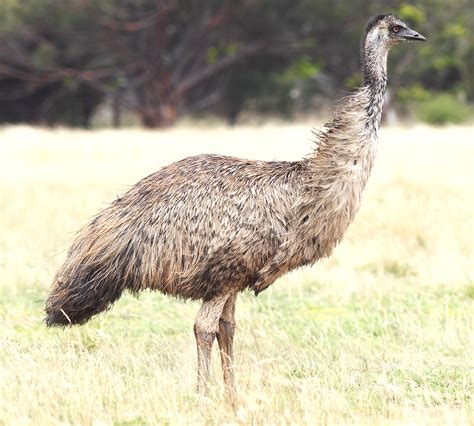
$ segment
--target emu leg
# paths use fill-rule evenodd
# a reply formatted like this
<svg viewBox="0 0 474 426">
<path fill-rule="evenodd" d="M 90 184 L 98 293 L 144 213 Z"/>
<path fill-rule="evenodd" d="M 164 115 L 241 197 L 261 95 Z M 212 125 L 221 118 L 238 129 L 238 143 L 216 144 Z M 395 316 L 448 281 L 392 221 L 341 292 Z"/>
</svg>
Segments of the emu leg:
<svg viewBox="0 0 474 426">
<path fill-rule="evenodd" d="M 227 300 L 224 306 L 219 322 L 219 329 L 217 334 L 217 338 L 219 346 L 224 380 L 224 384 L 228 393 L 228 397 L 233 404 L 235 402 L 236 394 L 233 366 L 233 340 L 235 329 L 235 308 L 237 293 L 233 293 Z"/>
<path fill-rule="evenodd" d="M 200 394 L 207 394 L 207 384 L 210 374 L 210 360 L 213 342 L 216 336 L 218 330 L 220 317 L 225 303 L 229 296 L 219 296 L 209 301 L 204 301 L 195 319 L 194 330 L 197 344 L 198 366 L 198 380 L 197 389 Z"/>
</svg>

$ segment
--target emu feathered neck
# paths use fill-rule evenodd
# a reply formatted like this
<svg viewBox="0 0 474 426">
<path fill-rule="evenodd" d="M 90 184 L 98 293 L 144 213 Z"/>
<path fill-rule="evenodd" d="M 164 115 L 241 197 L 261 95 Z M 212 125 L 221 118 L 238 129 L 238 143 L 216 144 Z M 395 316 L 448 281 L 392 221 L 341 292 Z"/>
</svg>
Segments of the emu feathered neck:
<svg viewBox="0 0 474 426">
<path fill-rule="evenodd" d="M 380 122 L 386 84 L 386 66 L 388 50 L 372 31 L 364 39 L 362 54 L 364 85 L 343 100 L 334 112 L 332 121 L 328 123 L 322 131 L 316 132 L 317 142 L 315 151 L 306 163 L 307 167 L 305 175 L 305 196 L 299 200 L 298 210 L 302 216 L 298 230 L 302 235 L 311 236 L 318 245 L 318 257 L 328 256 L 341 238 L 360 206 L 361 195 L 371 171 L 377 148 L 377 133 Z"/>
<path fill-rule="evenodd" d="M 364 186 L 371 168 L 376 149 L 377 134 L 380 122 L 387 81 L 387 58 L 389 47 L 379 37 L 378 32 L 369 30 L 363 38 L 361 50 L 362 70 L 364 78 L 364 84 L 357 90 L 343 100 L 334 112 L 332 121 L 328 123 L 323 131 L 315 133 L 317 138 L 317 147 L 310 161 L 312 173 L 311 183 L 317 186 L 326 180 L 332 181 L 335 177 L 346 178 L 350 181 L 360 179 L 361 187 Z"/>
<path fill-rule="evenodd" d="M 361 46 L 361 55 L 362 69 L 364 80 L 364 86 L 385 89 L 387 78 L 387 58 L 390 47 L 379 39 L 380 36 L 378 32 L 369 30 L 362 39 Z"/>
<path fill-rule="evenodd" d="M 390 47 L 380 39 L 380 33 L 369 28 L 363 38 L 361 45 L 361 53 L 362 71 L 364 82 L 360 88 L 344 99 L 333 115 L 333 120 L 326 127 L 326 131 L 318 134 L 319 140 L 335 138 L 355 143 L 361 139 L 367 138 L 370 132 L 377 132 L 380 122 L 387 81 L 387 58 Z"/>
</svg>

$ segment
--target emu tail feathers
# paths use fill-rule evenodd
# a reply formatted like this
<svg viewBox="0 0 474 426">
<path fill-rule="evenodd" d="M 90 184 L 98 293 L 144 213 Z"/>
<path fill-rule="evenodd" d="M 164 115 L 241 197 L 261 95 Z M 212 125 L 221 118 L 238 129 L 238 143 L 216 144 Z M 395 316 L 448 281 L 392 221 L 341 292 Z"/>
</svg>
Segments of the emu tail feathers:
<svg viewBox="0 0 474 426">
<path fill-rule="evenodd" d="M 110 308 L 128 286 L 132 284 L 138 272 L 134 267 L 136 260 L 127 250 L 130 246 L 130 240 L 125 237 L 119 238 L 120 232 L 120 227 L 108 227 L 99 225 L 100 216 L 80 231 L 68 253 L 66 260 L 55 276 L 52 288 L 46 302 L 45 310 L 47 315 L 45 321 L 48 326 L 65 326 L 85 323 L 94 315 Z"/>
<path fill-rule="evenodd" d="M 88 321 L 92 316 L 110 308 L 115 301 L 120 297 L 124 289 L 119 283 L 114 283 L 105 279 L 94 279 L 93 274 L 80 276 L 63 281 L 60 277 L 56 279 L 46 302 L 46 306 L 45 310 L 47 315 L 45 321 L 48 326 L 56 326 L 81 325 Z"/>
</svg>

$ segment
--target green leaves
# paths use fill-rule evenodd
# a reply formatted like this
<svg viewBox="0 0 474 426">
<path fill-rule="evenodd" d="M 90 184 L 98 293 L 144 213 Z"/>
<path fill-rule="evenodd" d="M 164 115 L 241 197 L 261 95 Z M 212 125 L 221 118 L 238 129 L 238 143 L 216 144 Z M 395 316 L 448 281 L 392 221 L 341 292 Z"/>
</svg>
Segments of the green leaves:
<svg viewBox="0 0 474 426">
<path fill-rule="evenodd" d="M 472 110 L 464 103 L 452 95 L 446 93 L 442 94 L 433 95 L 428 101 L 422 103 L 419 110 L 419 116 L 422 121 L 435 125 L 456 124 L 462 123 L 468 120 L 472 115 Z"/>
<path fill-rule="evenodd" d="M 215 63 L 218 59 L 224 56 L 234 56 L 239 48 L 239 43 L 235 42 L 230 42 L 219 47 L 214 46 L 210 47 L 207 51 L 206 59 L 206 63 L 211 64 Z"/>
<path fill-rule="evenodd" d="M 42 41 L 37 47 L 33 53 L 31 60 L 35 67 L 39 70 L 45 70 L 50 69 L 53 67 L 55 60 L 56 50 L 54 46 L 50 43 L 46 41 Z"/>
<path fill-rule="evenodd" d="M 307 80 L 311 78 L 316 76 L 320 71 L 322 67 L 322 63 L 318 61 L 311 62 L 310 56 L 304 55 L 296 59 L 297 60 L 278 76 L 278 80 L 284 83 L 291 83 L 297 80 Z"/>
<path fill-rule="evenodd" d="M 403 3 L 399 9 L 399 14 L 402 19 L 410 22 L 414 26 L 423 23 L 426 19 L 426 15 L 424 10 L 411 4 Z"/>
</svg>

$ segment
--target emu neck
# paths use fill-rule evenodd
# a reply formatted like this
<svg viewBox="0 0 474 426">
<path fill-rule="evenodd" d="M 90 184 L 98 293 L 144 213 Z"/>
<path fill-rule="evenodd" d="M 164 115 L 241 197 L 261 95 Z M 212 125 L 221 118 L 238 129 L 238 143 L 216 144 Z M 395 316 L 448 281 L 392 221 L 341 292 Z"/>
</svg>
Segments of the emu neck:
<svg viewBox="0 0 474 426">
<path fill-rule="evenodd" d="M 364 85 L 376 88 L 383 88 L 384 90 L 387 80 L 387 58 L 389 50 L 389 46 L 377 39 L 378 35 L 377 34 L 369 33 L 362 42 L 361 57 L 364 80 Z"/>
<path fill-rule="evenodd" d="M 328 256 L 341 238 L 360 206 L 361 195 L 371 171 L 377 147 L 377 133 L 380 122 L 386 84 L 386 66 L 388 49 L 373 49 L 366 39 L 363 55 L 365 84 L 354 93 L 347 97 L 335 112 L 332 121 L 326 125 L 326 129 L 317 134 L 318 141 L 313 155 L 309 158 L 306 176 L 305 195 L 300 206 L 300 231 L 304 237 L 314 236 L 318 245 L 318 256 Z"/>
<path fill-rule="evenodd" d="M 373 131 L 377 132 L 381 119 L 383 103 L 387 82 L 387 58 L 389 50 L 389 46 L 377 39 L 377 34 L 369 33 L 364 39 L 361 51 L 362 68 L 364 79 L 364 86 L 368 91 L 370 98 L 367 108 L 367 114 L 369 118 L 369 124 Z"/>
</svg>

